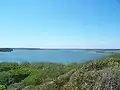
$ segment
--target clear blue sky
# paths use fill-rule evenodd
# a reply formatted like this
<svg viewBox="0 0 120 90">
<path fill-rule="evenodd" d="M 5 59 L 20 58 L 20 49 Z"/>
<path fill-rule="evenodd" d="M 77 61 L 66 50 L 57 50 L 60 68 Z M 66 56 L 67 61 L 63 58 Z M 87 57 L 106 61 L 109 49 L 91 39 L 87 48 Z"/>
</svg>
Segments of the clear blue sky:
<svg viewBox="0 0 120 90">
<path fill-rule="evenodd" d="M 119 42 L 120 36 L 120 5 L 119 0 L 0 0 L 0 47 L 31 47 L 52 48 L 120 48 L 120 40 Z"/>
</svg>

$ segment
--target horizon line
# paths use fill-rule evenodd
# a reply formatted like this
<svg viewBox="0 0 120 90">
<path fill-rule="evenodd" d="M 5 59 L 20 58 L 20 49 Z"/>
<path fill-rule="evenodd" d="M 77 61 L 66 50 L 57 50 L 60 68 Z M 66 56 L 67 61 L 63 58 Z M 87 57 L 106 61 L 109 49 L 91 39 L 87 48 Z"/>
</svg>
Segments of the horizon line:
<svg viewBox="0 0 120 90">
<path fill-rule="evenodd" d="M 1 48 L 6 48 L 19 49 L 79 49 L 77 50 L 82 49 L 120 49 L 120 48 L 44 48 L 32 47 L 13 47 L 15 48 L 11 47 L 0 47 Z"/>
</svg>

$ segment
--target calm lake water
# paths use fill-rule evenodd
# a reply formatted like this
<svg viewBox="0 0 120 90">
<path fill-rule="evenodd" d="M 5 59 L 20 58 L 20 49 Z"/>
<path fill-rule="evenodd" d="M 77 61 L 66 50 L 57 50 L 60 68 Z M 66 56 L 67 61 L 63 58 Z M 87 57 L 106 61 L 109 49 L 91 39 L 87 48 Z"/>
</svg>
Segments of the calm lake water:
<svg viewBox="0 0 120 90">
<path fill-rule="evenodd" d="M 84 50 L 15 50 L 12 52 L 0 52 L 0 62 L 58 62 L 63 63 L 78 62 L 82 62 L 87 61 L 93 59 L 101 58 L 107 56 L 104 54 L 91 53 Z"/>
</svg>

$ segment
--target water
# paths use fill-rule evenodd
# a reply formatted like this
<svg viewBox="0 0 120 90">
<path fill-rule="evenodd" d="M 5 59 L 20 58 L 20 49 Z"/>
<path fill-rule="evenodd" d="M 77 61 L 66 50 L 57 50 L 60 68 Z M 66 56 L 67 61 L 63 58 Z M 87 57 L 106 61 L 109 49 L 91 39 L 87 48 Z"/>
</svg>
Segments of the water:
<svg viewBox="0 0 120 90">
<path fill-rule="evenodd" d="M 107 56 L 104 54 L 90 53 L 84 50 L 15 50 L 12 52 L 0 52 L 0 62 L 53 62 L 57 63 L 55 62 L 64 63 L 78 62 L 82 62 L 90 60 L 99 58 Z"/>
</svg>

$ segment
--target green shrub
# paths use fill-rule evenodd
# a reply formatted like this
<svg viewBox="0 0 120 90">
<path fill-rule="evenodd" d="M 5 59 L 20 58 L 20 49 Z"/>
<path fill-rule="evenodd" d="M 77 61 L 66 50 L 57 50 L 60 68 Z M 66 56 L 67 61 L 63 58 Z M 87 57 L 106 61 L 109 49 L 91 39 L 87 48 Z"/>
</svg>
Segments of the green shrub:
<svg viewBox="0 0 120 90">
<path fill-rule="evenodd" d="M 0 85 L 0 90 L 6 90 L 6 87 L 4 85 Z"/>
</svg>

